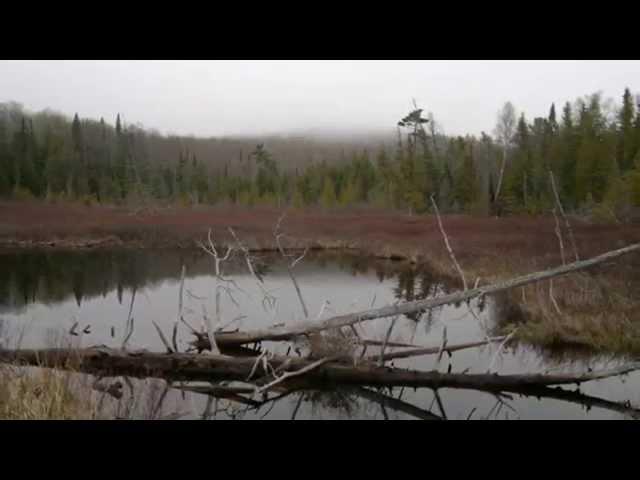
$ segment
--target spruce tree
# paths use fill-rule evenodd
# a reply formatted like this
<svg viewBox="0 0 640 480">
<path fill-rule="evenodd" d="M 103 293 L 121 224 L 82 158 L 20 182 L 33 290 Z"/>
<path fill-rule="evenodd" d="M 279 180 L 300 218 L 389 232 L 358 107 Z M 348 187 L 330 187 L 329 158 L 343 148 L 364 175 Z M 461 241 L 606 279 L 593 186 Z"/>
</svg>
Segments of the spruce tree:
<svg viewBox="0 0 640 480">
<path fill-rule="evenodd" d="M 633 160 L 635 155 L 636 145 L 636 141 L 634 128 L 635 106 L 630 90 L 626 87 L 623 97 L 622 107 L 618 116 L 618 131 L 617 158 L 620 169 L 624 172 L 633 167 Z"/>
<path fill-rule="evenodd" d="M 333 181 L 330 176 L 326 175 L 324 179 L 324 185 L 322 194 L 321 199 L 321 204 L 324 209 L 330 209 L 335 206 L 337 201 L 335 189 Z"/>
</svg>

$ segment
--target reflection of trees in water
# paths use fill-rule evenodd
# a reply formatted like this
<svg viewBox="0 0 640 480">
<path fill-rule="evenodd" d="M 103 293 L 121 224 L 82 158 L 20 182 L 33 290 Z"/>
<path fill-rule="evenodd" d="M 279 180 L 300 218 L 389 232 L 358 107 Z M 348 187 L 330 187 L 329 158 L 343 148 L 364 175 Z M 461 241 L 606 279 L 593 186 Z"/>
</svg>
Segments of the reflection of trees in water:
<svg viewBox="0 0 640 480">
<path fill-rule="evenodd" d="M 422 269 L 419 270 L 407 268 L 399 272 L 397 276 L 397 285 L 393 290 L 394 295 L 397 300 L 404 301 L 411 301 L 424 299 L 433 297 L 439 294 L 441 288 L 441 284 L 430 271 Z M 417 322 L 426 312 L 428 325 L 433 321 L 433 310 L 421 311 L 405 315 L 406 317 Z"/>
<path fill-rule="evenodd" d="M 166 280 L 179 281 L 182 263 L 186 265 L 188 277 L 211 274 L 213 267 L 212 258 L 200 250 L 176 251 L 172 250 L 98 250 L 94 251 L 80 251 L 18 252 L 0 255 L 2 266 L 0 270 L 0 310 L 16 310 L 32 302 L 53 303 L 60 302 L 72 297 L 80 307 L 83 300 L 105 295 L 115 290 L 119 303 L 124 303 L 125 290 L 154 286 Z M 355 275 L 366 274 L 373 268 L 379 281 L 396 277 L 398 282 L 393 294 L 400 300 L 410 300 L 429 297 L 438 291 L 439 285 L 429 272 L 410 267 L 406 263 L 376 260 L 348 253 L 315 253 L 309 253 L 305 260 L 312 268 L 337 263 L 341 269 Z M 254 255 L 253 267 L 260 277 L 271 275 L 275 261 L 282 261 L 279 254 Z M 242 255 L 238 254 L 225 267 L 226 273 L 246 272 L 246 264 Z M 411 316 L 416 320 L 420 318 L 420 312 Z"/>
<path fill-rule="evenodd" d="M 109 291 L 116 290 L 121 304 L 124 290 L 155 284 L 167 279 L 178 281 L 182 262 L 186 264 L 189 276 L 210 272 L 210 263 L 203 252 L 192 251 L 186 252 L 124 251 L 100 252 L 21 252 L 0 256 L 3 267 L 0 271 L 0 306 L 13 309 L 21 307 L 32 302 L 53 303 L 63 301 L 72 295 L 80 306 L 83 299 L 106 295 Z"/>
<path fill-rule="evenodd" d="M 349 254 L 337 255 L 337 262 L 341 269 L 341 270 L 350 272 L 354 276 L 368 273 L 369 269 L 372 265 L 371 259 L 365 256 L 361 256 Z"/>
<path fill-rule="evenodd" d="M 358 396 L 344 389 L 337 389 L 335 390 L 323 390 L 307 391 L 301 392 L 302 402 L 307 402 L 311 404 L 311 414 L 315 417 L 322 416 L 323 413 L 332 412 L 338 417 L 351 418 L 357 415 L 360 409 L 360 405 Z"/>
</svg>

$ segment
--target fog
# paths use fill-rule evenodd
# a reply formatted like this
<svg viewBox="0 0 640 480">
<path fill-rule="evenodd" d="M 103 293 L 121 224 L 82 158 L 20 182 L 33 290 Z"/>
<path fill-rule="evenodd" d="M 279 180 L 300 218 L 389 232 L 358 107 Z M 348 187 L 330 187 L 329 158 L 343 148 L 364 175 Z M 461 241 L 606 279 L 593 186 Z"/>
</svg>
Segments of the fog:
<svg viewBox="0 0 640 480">
<path fill-rule="evenodd" d="M 104 118 L 112 124 L 118 112 L 127 121 L 167 133 L 202 136 L 252 135 L 303 132 L 319 133 L 389 131 L 410 108 L 413 97 L 423 109 L 432 112 L 446 134 L 476 134 L 493 129 L 497 109 L 506 101 L 511 101 L 529 117 L 546 115 L 552 102 L 559 104 L 598 91 L 619 101 L 625 87 L 640 91 L 640 61 L 0 61 L 0 102 L 17 101 L 30 110 L 54 109 L 70 116 L 77 112 L 81 117 Z"/>
</svg>

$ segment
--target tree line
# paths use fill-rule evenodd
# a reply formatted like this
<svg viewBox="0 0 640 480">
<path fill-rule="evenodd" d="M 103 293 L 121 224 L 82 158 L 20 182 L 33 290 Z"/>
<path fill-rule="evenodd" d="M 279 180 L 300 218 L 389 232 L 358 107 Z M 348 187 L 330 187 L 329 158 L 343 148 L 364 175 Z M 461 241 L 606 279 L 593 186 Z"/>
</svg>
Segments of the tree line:
<svg viewBox="0 0 640 480">
<path fill-rule="evenodd" d="M 127 125 L 118 114 L 113 125 L 101 120 L 70 118 L 51 111 L 30 113 L 16 103 L 0 104 L 0 197 L 7 198 L 63 199 L 107 203 L 166 201 L 187 204 L 228 204 L 334 208 L 342 206 L 369 205 L 419 214 L 430 210 L 432 197 L 442 211 L 483 214 L 548 213 L 555 205 L 549 172 L 553 172 L 564 207 L 570 211 L 596 212 L 619 220 L 632 217 L 640 205 L 640 107 L 629 89 L 625 89 L 621 104 L 603 98 L 599 92 L 564 104 L 559 113 L 553 103 L 547 116 L 529 119 L 508 101 L 499 111 L 494 131 L 476 136 L 446 136 L 431 112 L 426 118 L 417 106 L 397 123 L 397 134 L 352 141 L 315 140 L 301 137 L 245 138 L 200 138 L 163 135 L 136 125 Z"/>
</svg>

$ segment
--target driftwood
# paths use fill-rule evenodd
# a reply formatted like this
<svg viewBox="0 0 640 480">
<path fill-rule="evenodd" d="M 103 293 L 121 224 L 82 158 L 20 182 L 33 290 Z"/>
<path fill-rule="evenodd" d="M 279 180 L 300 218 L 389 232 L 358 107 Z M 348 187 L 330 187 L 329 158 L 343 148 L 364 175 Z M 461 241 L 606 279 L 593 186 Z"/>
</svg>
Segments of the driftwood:
<svg viewBox="0 0 640 480">
<path fill-rule="evenodd" d="M 199 380 L 214 381 L 230 380 L 245 381 L 257 360 L 245 357 L 237 358 L 219 355 L 201 355 L 182 353 L 159 353 L 143 351 L 130 352 L 102 347 L 81 349 L 0 350 L 0 361 L 53 368 L 65 368 L 87 373 L 109 376 L 153 377 L 171 380 Z M 376 366 L 372 364 L 361 365 L 356 367 L 335 362 L 328 362 L 315 366 L 313 361 L 283 356 L 273 356 L 268 360 L 272 369 L 293 372 L 307 368 L 304 378 L 310 381 L 340 385 L 425 387 L 434 389 L 443 388 L 474 389 L 496 391 L 581 383 L 625 374 L 640 369 L 640 362 L 632 362 L 615 368 L 573 375 L 567 374 L 534 374 L 512 375 L 444 373 L 433 371 L 425 372 Z"/>
<path fill-rule="evenodd" d="M 439 347 L 431 347 L 412 349 L 389 353 L 382 355 L 382 360 L 385 362 L 390 360 L 434 354 L 440 354 L 441 352 L 450 354 L 455 351 L 472 348 L 485 345 L 491 342 L 500 341 L 506 337 L 494 337 L 487 340 L 482 340 L 478 341 L 445 346 L 444 348 Z M 380 360 L 380 356 L 371 357 L 372 360 L 376 359 Z"/>
<path fill-rule="evenodd" d="M 240 346 L 238 343 L 217 340 L 223 354 L 232 354 L 239 356 L 243 352 L 250 356 L 255 356 L 259 354 L 254 350 L 250 350 Z M 211 350 L 211 345 L 206 333 L 202 333 L 192 330 L 195 339 L 189 342 L 193 350 L 199 352 Z M 358 337 L 353 339 L 353 344 L 366 347 L 371 346 L 376 346 L 380 347 L 384 345 L 384 341 L 364 339 Z M 420 346 L 408 343 L 387 341 L 385 347 L 418 349 Z M 218 332 L 219 335 L 227 335 L 234 332 Z"/>
<path fill-rule="evenodd" d="M 301 322 L 296 325 L 288 327 L 278 327 L 252 331 L 228 333 L 215 333 L 215 340 L 217 344 L 236 345 L 263 341 L 273 341 L 290 340 L 302 335 L 317 333 L 328 329 L 344 327 L 375 319 L 428 310 L 444 305 L 465 302 L 480 297 L 539 282 L 601 264 L 636 251 L 640 251 L 640 243 L 638 243 L 591 258 L 550 269 L 525 275 L 489 285 L 427 299 L 417 300 L 349 314 L 332 317 L 321 321 Z"/>
</svg>

